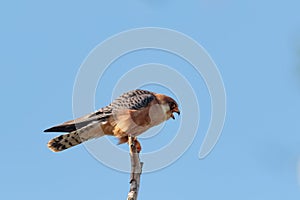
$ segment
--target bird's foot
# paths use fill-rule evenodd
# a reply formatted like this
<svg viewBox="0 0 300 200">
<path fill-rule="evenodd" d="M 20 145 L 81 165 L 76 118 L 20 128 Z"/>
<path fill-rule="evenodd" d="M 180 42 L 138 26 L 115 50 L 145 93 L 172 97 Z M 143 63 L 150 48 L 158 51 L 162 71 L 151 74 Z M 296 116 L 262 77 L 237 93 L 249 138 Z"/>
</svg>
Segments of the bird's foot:
<svg viewBox="0 0 300 200">
<path fill-rule="evenodd" d="M 142 149 L 140 142 L 138 141 L 136 137 L 134 139 L 134 143 L 138 154 L 139 152 L 140 154 L 140 152 Z"/>
</svg>

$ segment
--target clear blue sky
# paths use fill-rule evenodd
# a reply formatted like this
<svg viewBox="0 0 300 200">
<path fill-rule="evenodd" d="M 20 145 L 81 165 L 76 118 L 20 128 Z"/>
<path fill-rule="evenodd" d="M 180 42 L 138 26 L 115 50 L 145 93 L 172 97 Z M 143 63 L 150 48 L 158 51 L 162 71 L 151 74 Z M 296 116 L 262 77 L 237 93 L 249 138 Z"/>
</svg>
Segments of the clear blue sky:
<svg viewBox="0 0 300 200">
<path fill-rule="evenodd" d="M 206 49 L 218 66 L 223 78 L 227 94 L 227 118 L 221 138 L 211 154 L 203 160 L 198 159 L 199 147 L 203 139 L 203 131 L 200 130 L 192 145 L 179 160 L 165 169 L 143 175 L 140 190 L 139 199 L 193 199 L 294 200 L 300 199 L 300 125 L 299 121 L 300 103 L 300 28 L 299 1 L 248 1 L 226 0 L 199 1 L 159 0 L 86 1 L 81 3 L 72 1 L 8 1 L 0 3 L 0 46 L 1 126 L 0 199 L 7 199 L 125 199 L 129 188 L 129 175 L 111 169 L 101 164 L 90 155 L 83 146 L 78 147 L 60 154 L 55 154 L 46 149 L 46 142 L 55 135 L 47 135 L 42 132 L 45 128 L 72 118 L 72 98 L 73 86 L 79 66 L 93 48 L 110 36 L 129 29 L 150 26 L 174 29 L 192 37 Z M 131 63 L 135 65 L 151 62 L 173 62 L 178 61 L 171 56 L 150 51 L 142 54 L 132 55 L 116 63 L 130 68 Z M 204 98 L 202 130 L 206 129 L 209 115 L 205 105 L 209 105 L 209 100 Z M 111 69 L 117 76 L 107 80 L 109 86 L 113 85 L 119 72 L 117 67 Z M 97 108 L 103 106 L 109 102 L 109 98 L 96 101 Z M 144 150 L 152 148 L 151 139 L 144 140 Z M 109 90 L 97 91 L 97 98 L 103 92 L 110 95 Z M 192 84 L 198 85 L 197 81 L 190 77 Z M 169 126 L 177 123 L 169 121 Z"/>
</svg>

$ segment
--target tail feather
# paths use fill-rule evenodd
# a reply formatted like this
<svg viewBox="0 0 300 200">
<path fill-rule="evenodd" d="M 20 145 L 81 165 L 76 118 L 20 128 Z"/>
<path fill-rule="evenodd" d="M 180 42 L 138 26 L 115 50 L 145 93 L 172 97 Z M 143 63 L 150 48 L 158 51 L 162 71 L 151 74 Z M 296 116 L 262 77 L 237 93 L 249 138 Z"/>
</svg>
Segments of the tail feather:
<svg viewBox="0 0 300 200">
<path fill-rule="evenodd" d="M 48 148 L 54 152 L 59 152 L 82 143 L 82 141 L 77 132 L 75 132 L 77 131 L 62 135 L 54 138 L 48 142 Z"/>
<path fill-rule="evenodd" d="M 59 152 L 77 145 L 81 143 L 91 139 L 100 137 L 104 135 L 104 133 L 101 127 L 100 123 L 98 123 L 94 122 L 87 126 L 80 129 L 54 138 L 48 142 L 48 148 L 54 152 Z"/>
</svg>

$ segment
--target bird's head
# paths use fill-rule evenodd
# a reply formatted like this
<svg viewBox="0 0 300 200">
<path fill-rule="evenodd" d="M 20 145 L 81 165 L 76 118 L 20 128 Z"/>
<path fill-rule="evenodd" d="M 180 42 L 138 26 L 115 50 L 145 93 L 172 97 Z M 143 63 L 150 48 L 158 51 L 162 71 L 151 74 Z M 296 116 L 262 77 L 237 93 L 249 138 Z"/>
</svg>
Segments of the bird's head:
<svg viewBox="0 0 300 200">
<path fill-rule="evenodd" d="M 163 106 L 165 111 L 168 118 L 168 119 L 170 118 L 175 119 L 174 115 L 173 114 L 174 112 L 178 114 L 179 116 L 180 114 L 180 110 L 179 110 L 177 102 L 172 98 L 168 96 L 164 95 L 159 95 L 156 97 L 158 97 L 157 99 L 159 100 L 161 105 Z"/>
</svg>

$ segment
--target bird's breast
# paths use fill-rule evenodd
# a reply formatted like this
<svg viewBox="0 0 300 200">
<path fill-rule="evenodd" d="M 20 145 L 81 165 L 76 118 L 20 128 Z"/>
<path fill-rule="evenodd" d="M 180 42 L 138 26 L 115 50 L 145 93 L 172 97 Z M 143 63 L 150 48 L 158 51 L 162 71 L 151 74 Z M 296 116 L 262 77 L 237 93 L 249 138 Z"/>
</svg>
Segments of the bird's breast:
<svg viewBox="0 0 300 200">
<path fill-rule="evenodd" d="M 163 122 L 167 120 L 169 118 L 167 114 L 168 110 L 169 112 L 169 107 L 166 105 L 157 104 L 153 104 L 148 107 L 140 110 L 119 112 L 115 117 L 115 123 L 116 125 L 114 129 L 114 135 L 124 136 L 125 135 L 130 135 L 128 134 L 135 136 L 139 135 L 146 131 L 152 127 L 158 125 Z"/>
</svg>

